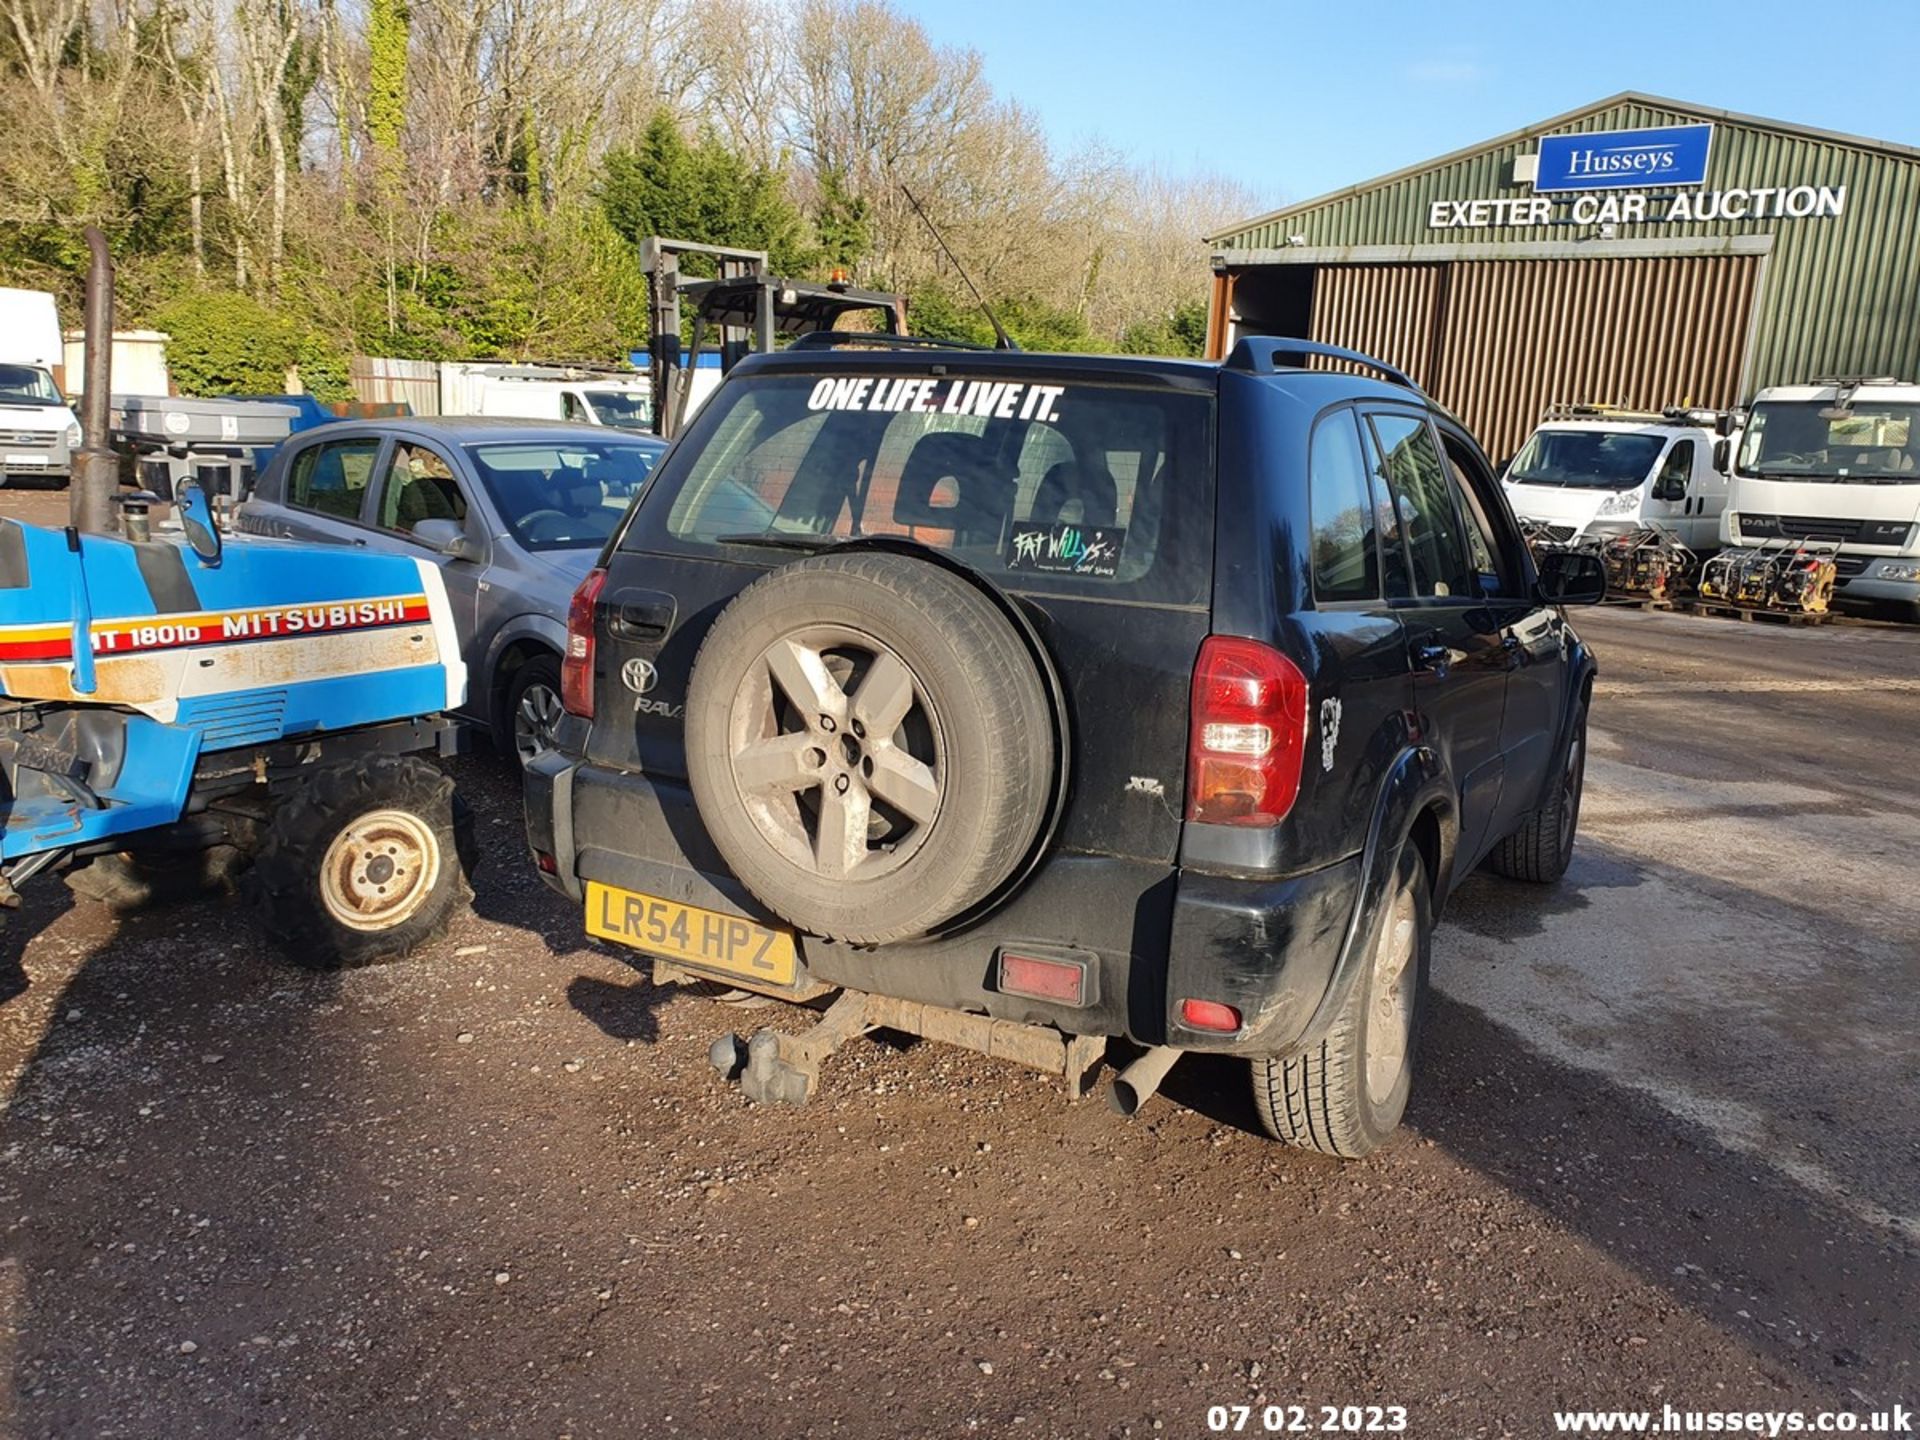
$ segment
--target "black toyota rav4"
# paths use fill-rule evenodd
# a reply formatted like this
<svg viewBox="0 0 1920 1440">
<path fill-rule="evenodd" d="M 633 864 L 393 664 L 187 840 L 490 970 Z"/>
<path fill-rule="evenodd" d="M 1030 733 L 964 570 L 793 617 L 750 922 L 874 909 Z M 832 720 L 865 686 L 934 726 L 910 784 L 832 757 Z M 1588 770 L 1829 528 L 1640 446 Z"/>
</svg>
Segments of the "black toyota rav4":
<svg viewBox="0 0 1920 1440">
<path fill-rule="evenodd" d="M 1459 425 L 1386 365 L 1295 340 L 1244 339 L 1224 363 L 1029 354 L 823 336 L 739 364 L 670 452 L 574 600 L 562 688 L 573 722 L 527 772 L 529 842 L 550 882 L 582 905 L 588 931 L 653 955 L 666 972 L 804 1000 L 838 990 L 861 1005 L 823 1044 L 877 1024 L 955 1040 L 1074 1075 L 1113 1036 L 1148 1049 L 1130 1071 L 1137 1100 L 1184 1050 L 1246 1056 L 1259 1117 L 1277 1137 L 1344 1157 L 1368 1153 L 1396 1128 L 1408 1099 L 1434 920 L 1460 877 L 1484 860 L 1503 875 L 1552 882 L 1567 868 L 1578 816 L 1593 665 L 1562 606 L 1599 599 L 1605 582 L 1590 556 L 1531 558 L 1481 450 Z M 769 1066 L 822 1053 L 767 1031 Z"/>
</svg>

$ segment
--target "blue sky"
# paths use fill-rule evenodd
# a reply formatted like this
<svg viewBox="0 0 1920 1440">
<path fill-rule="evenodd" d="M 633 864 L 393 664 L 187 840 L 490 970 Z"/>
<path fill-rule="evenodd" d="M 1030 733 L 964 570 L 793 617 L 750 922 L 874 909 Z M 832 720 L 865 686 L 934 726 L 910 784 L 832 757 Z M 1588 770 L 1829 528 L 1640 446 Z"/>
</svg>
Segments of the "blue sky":
<svg viewBox="0 0 1920 1440">
<path fill-rule="evenodd" d="M 1030 107 L 1059 146 L 1099 138 L 1136 160 L 1173 171 L 1213 170 L 1250 186 L 1265 207 L 1308 198 L 1630 89 L 1828 129 L 1920 146 L 1920 0 L 1819 3 L 1749 0 L 1744 3 L 1618 3 L 1573 7 L 1546 0 L 1476 4 L 1295 3 L 1291 0 L 895 0 L 939 42 L 977 49 L 995 90 Z"/>
</svg>

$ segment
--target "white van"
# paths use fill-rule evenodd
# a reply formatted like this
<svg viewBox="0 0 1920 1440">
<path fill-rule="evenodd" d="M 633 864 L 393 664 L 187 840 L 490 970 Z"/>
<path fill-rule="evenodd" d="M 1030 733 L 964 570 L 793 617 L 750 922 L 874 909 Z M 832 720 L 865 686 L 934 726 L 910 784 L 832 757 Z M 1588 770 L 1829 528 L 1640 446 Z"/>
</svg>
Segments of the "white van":
<svg viewBox="0 0 1920 1440">
<path fill-rule="evenodd" d="M 1504 478 L 1508 500 L 1519 518 L 1535 522 L 1554 543 L 1578 544 L 1657 525 L 1701 555 L 1716 550 L 1728 494 L 1731 417 L 1723 412 L 1672 409 L 1655 415 L 1583 406 L 1552 410 L 1509 465 Z"/>
<path fill-rule="evenodd" d="M 652 417 L 649 379 L 642 375 L 630 377 L 555 366 L 477 362 L 443 362 L 440 368 L 440 413 L 445 416 L 476 415 L 558 421 L 565 420 L 650 433 Z"/>
<path fill-rule="evenodd" d="M 1845 378 L 1762 390 L 1753 402 L 1732 476 L 1732 494 L 1723 525 L 1723 542 L 1744 547 L 1779 548 L 1811 541 L 1838 545 L 1836 598 L 1878 602 L 1898 607 L 1910 618 L 1920 619 L 1920 385 L 1883 378 Z"/>
<path fill-rule="evenodd" d="M 63 365 L 62 337 L 54 298 L 50 293 L 0 287 L 0 484 L 32 478 L 65 483 L 71 475 L 71 455 L 81 444 L 81 427 L 57 385 L 55 370 Z"/>
</svg>

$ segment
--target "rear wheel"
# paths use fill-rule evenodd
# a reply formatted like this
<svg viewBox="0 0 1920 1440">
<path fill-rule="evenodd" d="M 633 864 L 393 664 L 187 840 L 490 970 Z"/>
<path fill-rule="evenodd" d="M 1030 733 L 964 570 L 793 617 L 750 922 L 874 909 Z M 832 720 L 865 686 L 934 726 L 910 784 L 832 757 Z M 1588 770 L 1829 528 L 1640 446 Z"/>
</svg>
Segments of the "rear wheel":
<svg viewBox="0 0 1920 1440">
<path fill-rule="evenodd" d="M 498 732 L 508 741 L 505 749 L 516 765 L 522 768 L 538 754 L 554 747 L 555 731 L 564 712 L 561 696 L 561 667 L 557 658 L 543 652 L 528 659 L 512 672 L 506 690 L 503 719 Z"/>
<path fill-rule="evenodd" d="M 66 875 L 66 884 L 75 894 L 98 902 L 119 913 L 130 913 L 150 907 L 174 904 L 221 890 L 231 891 L 244 857 L 234 845 L 215 845 L 199 851 L 131 851 L 99 856 Z"/>
<path fill-rule="evenodd" d="M 316 970 L 357 966 L 401 958 L 444 934 L 471 893 L 466 882 L 473 856 L 471 821 L 448 776 L 418 758 L 380 756 L 352 765 L 333 765 L 304 776 L 297 790 L 274 814 L 253 870 L 265 925 L 296 963 Z"/>
<path fill-rule="evenodd" d="M 1551 883 L 1560 879 L 1569 868 L 1577 829 L 1583 788 L 1586 751 L 1586 706 L 1582 704 L 1572 719 L 1571 736 L 1549 801 L 1528 815 L 1524 823 L 1497 844 L 1486 860 L 1489 868 L 1501 876 L 1534 883 Z"/>
<path fill-rule="evenodd" d="M 1418 851 L 1410 844 L 1402 849 L 1366 960 L 1329 1031 L 1319 1043 L 1293 1055 L 1251 1062 L 1255 1109 L 1267 1133 L 1297 1146 L 1346 1159 L 1364 1158 L 1385 1142 L 1399 1125 L 1410 1096 L 1416 1047 L 1424 1008 L 1430 952 L 1431 916 L 1426 870 Z"/>
<path fill-rule="evenodd" d="M 1051 803 L 1056 761 L 1051 710 L 1036 663 L 1010 621 L 972 583 L 936 565 L 894 554 L 858 553 L 798 561 L 750 585 L 722 612 L 703 644 L 690 677 L 685 734 L 690 779 L 703 822 L 735 875 L 770 909 L 803 930 L 857 943 L 881 943 L 925 934 L 982 901 L 1006 881 L 1034 844 Z"/>
</svg>

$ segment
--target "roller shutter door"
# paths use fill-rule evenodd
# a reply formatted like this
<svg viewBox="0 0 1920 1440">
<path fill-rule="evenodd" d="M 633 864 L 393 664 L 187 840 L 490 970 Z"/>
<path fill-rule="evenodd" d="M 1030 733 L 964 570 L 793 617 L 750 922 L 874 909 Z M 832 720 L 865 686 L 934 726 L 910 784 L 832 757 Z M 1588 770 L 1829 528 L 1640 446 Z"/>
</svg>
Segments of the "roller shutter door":
<svg viewBox="0 0 1920 1440">
<path fill-rule="evenodd" d="M 1435 264 L 1322 266 L 1315 272 L 1309 339 L 1357 350 L 1400 367 L 1424 386 L 1430 383 L 1439 297 L 1447 265 Z"/>
<path fill-rule="evenodd" d="M 1750 328 L 1759 259 L 1743 256 L 1506 260 L 1320 267 L 1315 275 L 1310 338 L 1367 352 L 1402 367 L 1464 421 L 1496 461 L 1513 454 L 1550 403 L 1611 403 L 1642 409 L 1682 403 L 1719 407 L 1737 403 L 1743 355 Z"/>
<path fill-rule="evenodd" d="M 1437 396 L 1464 421 L 1496 461 L 1515 452 L 1551 402 L 1606 403 L 1647 410 L 1680 403 L 1724 408 L 1738 402 L 1742 359 L 1750 325 L 1759 260 L 1751 255 L 1535 261 L 1474 261 L 1451 266 L 1437 372 L 1430 376 Z"/>
</svg>

